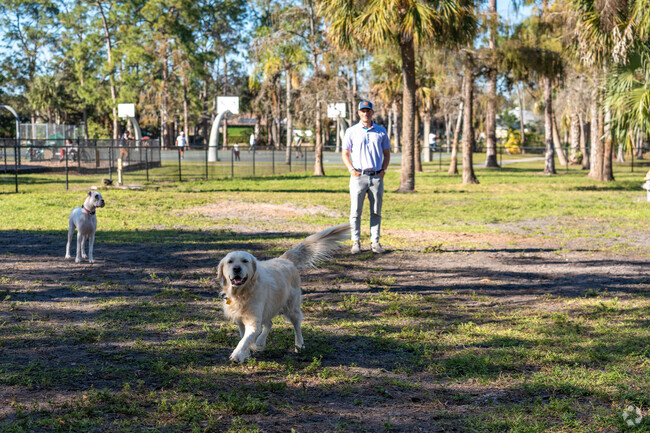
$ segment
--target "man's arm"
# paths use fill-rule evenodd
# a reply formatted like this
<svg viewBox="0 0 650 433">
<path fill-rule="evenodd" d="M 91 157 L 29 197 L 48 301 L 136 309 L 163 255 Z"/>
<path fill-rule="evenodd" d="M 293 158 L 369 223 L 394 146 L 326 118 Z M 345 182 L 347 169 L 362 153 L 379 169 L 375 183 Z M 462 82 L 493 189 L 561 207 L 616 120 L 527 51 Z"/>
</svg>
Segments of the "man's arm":
<svg viewBox="0 0 650 433">
<path fill-rule="evenodd" d="M 383 157 L 382 170 L 379 174 L 380 177 L 383 178 L 389 165 L 391 155 L 390 148 L 388 148 L 383 150 Z"/>
<path fill-rule="evenodd" d="M 351 151 L 349 150 L 344 150 L 342 153 L 342 160 L 344 163 L 349 172 L 354 176 L 359 176 L 359 174 L 354 168 L 350 157 Z"/>
</svg>

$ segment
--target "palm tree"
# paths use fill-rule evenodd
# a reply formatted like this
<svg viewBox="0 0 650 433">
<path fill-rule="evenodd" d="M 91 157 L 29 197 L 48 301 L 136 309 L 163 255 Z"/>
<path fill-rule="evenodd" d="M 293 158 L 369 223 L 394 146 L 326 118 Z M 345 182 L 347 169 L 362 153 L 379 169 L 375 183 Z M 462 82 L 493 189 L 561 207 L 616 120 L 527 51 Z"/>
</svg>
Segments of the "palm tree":
<svg viewBox="0 0 650 433">
<path fill-rule="evenodd" d="M 485 167 L 499 167 L 497 160 L 496 143 L 496 120 L 497 74 L 495 69 L 491 68 L 488 72 L 487 101 L 485 125 L 486 129 L 486 156 Z M 489 35 L 489 48 L 492 52 L 496 52 L 497 46 L 497 29 L 498 25 L 497 0 L 489 0 L 489 15 L 488 19 Z"/>
<path fill-rule="evenodd" d="M 402 79 L 399 59 L 397 59 L 392 51 L 388 51 L 383 53 L 377 53 L 370 64 L 371 78 L 373 85 L 371 89 L 371 94 L 380 101 L 387 108 L 389 121 L 388 128 L 389 139 L 396 138 L 392 143 L 393 151 L 397 152 L 399 148 L 399 137 L 397 133 L 398 129 L 396 123 L 398 107 L 398 103 L 401 99 L 402 91 Z"/>
<path fill-rule="evenodd" d="M 420 0 L 333 0 L 321 3 L 321 12 L 330 22 L 330 36 L 335 44 L 341 46 L 351 46 L 354 41 L 371 50 L 383 49 L 387 44 L 398 44 L 402 62 L 403 92 L 402 129 L 402 167 L 399 187 L 397 192 L 413 192 L 415 188 L 414 130 L 416 81 L 415 76 L 416 50 L 418 45 L 430 42 L 464 42 L 474 34 L 475 22 L 470 2 L 445 0 L 434 1 Z"/>
<path fill-rule="evenodd" d="M 647 0 L 613 0 L 604 7 L 596 0 L 571 0 L 569 4 L 573 13 L 572 20 L 576 55 L 587 66 L 592 68 L 595 83 L 603 82 L 602 78 L 607 76 L 612 66 L 612 60 L 616 63 L 625 63 L 627 56 L 632 49 L 633 34 L 638 34 L 638 40 L 647 40 L 650 19 L 647 10 Z M 609 181 L 614 180 L 612 168 L 613 147 L 614 143 L 610 128 L 605 128 L 603 117 L 611 117 L 611 111 L 602 104 L 592 110 L 592 127 L 598 130 L 598 136 L 592 138 L 592 143 L 596 145 L 592 151 L 592 160 L 590 176 L 598 180 Z M 594 101 L 604 101 L 604 95 L 595 88 L 594 93 Z M 604 137 L 604 143 L 597 138 Z M 598 118 L 598 125 L 593 125 Z"/>
<path fill-rule="evenodd" d="M 463 79 L 464 98 L 463 127 L 463 137 L 462 141 L 463 155 L 462 184 L 478 184 L 479 182 L 474 173 L 473 168 L 473 153 L 475 144 L 473 122 L 473 110 L 474 106 L 473 102 L 475 65 L 472 53 L 468 49 L 466 56 Z"/>
</svg>

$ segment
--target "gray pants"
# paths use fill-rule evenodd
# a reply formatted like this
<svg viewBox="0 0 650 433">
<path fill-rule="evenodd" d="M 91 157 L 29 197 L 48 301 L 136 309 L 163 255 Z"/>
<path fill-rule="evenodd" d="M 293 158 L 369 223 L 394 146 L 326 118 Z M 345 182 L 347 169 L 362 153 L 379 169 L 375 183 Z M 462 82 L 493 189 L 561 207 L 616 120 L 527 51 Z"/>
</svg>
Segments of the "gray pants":
<svg viewBox="0 0 650 433">
<path fill-rule="evenodd" d="M 383 177 L 375 176 L 361 175 L 357 177 L 353 176 L 350 177 L 350 184 L 351 210 L 350 215 L 351 237 L 352 241 L 359 241 L 361 229 L 361 217 L 365 196 L 368 195 L 370 212 L 370 222 L 371 242 L 378 242 L 380 235 L 381 215 L 382 201 L 384 189 Z"/>
</svg>

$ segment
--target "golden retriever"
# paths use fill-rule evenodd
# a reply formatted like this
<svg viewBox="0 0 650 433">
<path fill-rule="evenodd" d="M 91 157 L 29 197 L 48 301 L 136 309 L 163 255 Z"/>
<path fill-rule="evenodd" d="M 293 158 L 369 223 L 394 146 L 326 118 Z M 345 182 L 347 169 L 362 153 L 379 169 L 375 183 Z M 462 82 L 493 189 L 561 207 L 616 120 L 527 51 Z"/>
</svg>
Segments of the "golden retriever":
<svg viewBox="0 0 650 433">
<path fill-rule="evenodd" d="M 226 316 L 238 325 L 241 339 L 230 356 L 231 361 L 243 362 L 250 357 L 251 350 L 258 351 L 264 349 L 274 316 L 282 314 L 292 323 L 294 330 L 296 352 L 304 347 L 301 325 L 303 317 L 301 309 L 301 286 L 299 269 L 315 266 L 316 263 L 327 259 L 341 246 L 341 242 L 349 237 L 349 224 L 340 224 L 308 237 L 301 243 L 278 258 L 259 262 L 251 253 L 240 251 L 230 252 L 220 262 L 217 269 L 217 276 L 223 288 L 224 296 L 223 310 Z"/>
</svg>

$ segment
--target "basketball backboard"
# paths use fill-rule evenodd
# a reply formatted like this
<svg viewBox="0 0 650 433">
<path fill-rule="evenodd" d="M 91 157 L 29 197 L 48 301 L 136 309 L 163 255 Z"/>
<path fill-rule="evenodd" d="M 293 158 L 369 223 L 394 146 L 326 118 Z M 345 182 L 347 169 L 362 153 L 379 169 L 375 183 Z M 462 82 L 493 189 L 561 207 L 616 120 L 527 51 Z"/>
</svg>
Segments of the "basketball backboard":
<svg viewBox="0 0 650 433">
<path fill-rule="evenodd" d="M 135 104 L 118 104 L 118 117 L 123 118 L 131 117 L 135 117 Z"/>
<path fill-rule="evenodd" d="M 221 96 L 217 98 L 217 115 L 226 111 L 230 111 L 233 114 L 239 114 L 239 97 L 231 96 Z"/>
<path fill-rule="evenodd" d="M 327 105 L 327 114 L 328 118 L 337 119 L 335 118 L 341 117 L 345 118 L 346 114 L 346 104 L 344 103 L 333 103 Z"/>
</svg>

